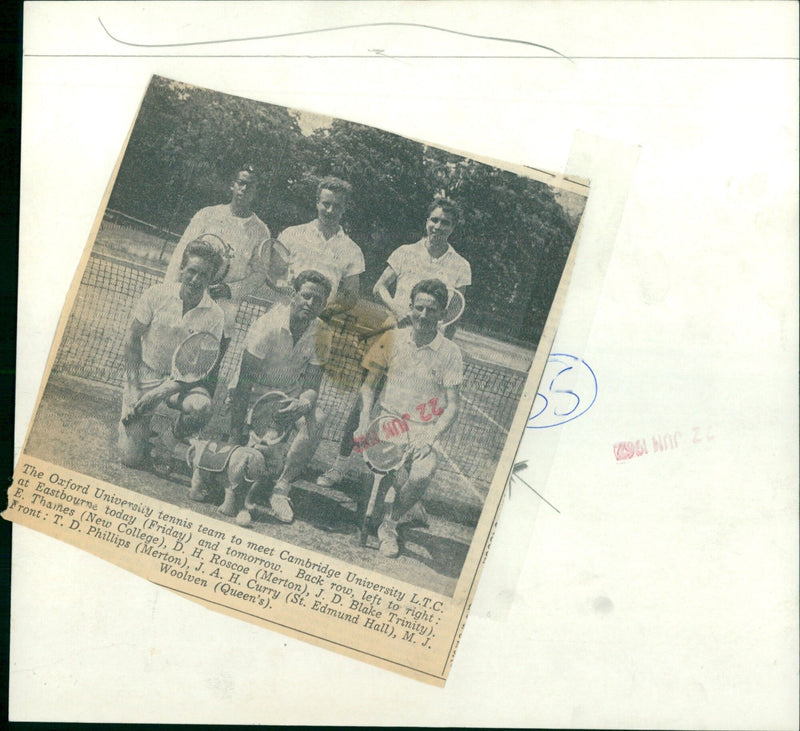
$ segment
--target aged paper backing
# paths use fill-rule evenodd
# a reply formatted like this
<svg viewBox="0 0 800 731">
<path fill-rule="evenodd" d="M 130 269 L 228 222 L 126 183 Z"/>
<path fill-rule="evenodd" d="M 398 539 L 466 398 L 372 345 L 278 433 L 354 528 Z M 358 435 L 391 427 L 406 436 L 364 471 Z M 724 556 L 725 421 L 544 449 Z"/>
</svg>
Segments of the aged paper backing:
<svg viewBox="0 0 800 731">
<path fill-rule="evenodd" d="M 431 585 L 435 578 L 416 578 L 413 564 L 386 578 L 390 565 L 371 567 L 374 550 L 365 549 L 352 565 L 325 552 L 324 530 L 343 533 L 342 541 L 353 542 L 348 527 L 319 525 L 321 539 L 307 538 L 301 547 L 292 546 L 292 537 L 271 536 L 268 523 L 263 524 L 257 535 L 206 509 L 200 514 L 186 509 L 187 480 L 168 488 L 161 503 L 79 470 L 91 448 L 86 440 L 71 447 L 64 434 L 72 428 L 68 405 L 60 417 L 41 407 L 47 385 L 42 386 L 39 411 L 27 439 L 39 445 L 23 451 L 9 495 L 9 505 L 4 517 L 69 542 L 214 609 L 433 683 L 443 683 L 449 671 L 500 507 L 513 461 L 556 330 L 578 247 L 546 239 L 540 262 L 540 285 L 534 270 L 496 280 L 500 290 L 556 288 L 544 325 L 533 325 L 531 350 L 512 345 L 509 357 L 504 357 L 504 343 L 482 337 L 477 346 L 478 390 L 462 396 L 462 419 L 482 422 L 484 428 L 450 456 L 442 445 L 442 469 L 435 474 L 434 485 L 450 464 L 453 479 L 478 499 L 477 517 L 468 519 L 462 560 L 433 557 L 425 548 L 400 562 L 429 561 L 457 581 Z M 127 295 L 125 277 L 136 278 L 136 265 L 104 253 L 103 240 L 118 240 L 117 230 L 128 222 L 107 204 L 126 157 L 122 154 L 68 297 L 49 363 L 47 384 L 54 383 L 69 399 L 108 398 L 113 375 L 90 373 L 93 357 L 100 358 L 100 344 L 89 346 L 77 365 L 63 365 L 68 353 L 86 329 L 101 328 L 103 340 L 114 339 L 112 319 L 127 319 L 137 296 Z M 474 157 L 483 166 L 544 184 L 534 188 L 572 196 L 575 221 L 566 230 L 575 231 L 588 194 L 588 182 Z M 489 430 L 495 433 L 498 457 L 486 456 L 491 481 L 485 498 L 468 476 L 479 468 L 467 466 L 464 450 L 477 451 Z M 358 382 L 344 383 L 344 371 L 358 365 L 364 346 L 342 364 L 332 359 L 327 367 L 329 395 L 348 388 L 350 401 L 329 401 L 328 409 L 343 409 L 357 394 Z M 497 394 L 516 401 L 509 420 L 488 401 L 494 369 L 503 372 L 512 358 L 523 363 L 516 385 L 502 384 Z M 93 307 L 107 311 L 108 328 L 91 307 L 83 315 L 77 306 L 97 287 L 110 289 Z M 157 78 L 151 83 L 179 97 L 200 93 L 196 88 Z M 63 443 L 65 463 L 53 464 L 44 455 L 58 454 L 49 448 Z M 203 438 L 218 441 L 225 437 L 213 421 Z M 89 267 L 112 267 L 114 274 L 89 274 Z M 551 209 L 567 221 L 556 196 L 552 193 Z M 508 256 L 525 259 L 526 252 L 512 244 Z M 479 349 L 499 351 L 495 366 Z M 526 317 L 509 299 L 508 316 Z M 478 265 L 472 275 L 476 282 L 489 275 Z M 219 390 L 214 409 L 225 410 Z M 121 354 L 117 345 L 116 369 L 121 370 Z M 536 210 L 533 200 L 520 205 Z M 341 339 L 350 332 L 341 324 Z M 135 476 L 133 484 L 142 484 L 142 475 Z M 130 479 L 121 467 L 120 480 Z M 312 502 L 326 496 L 310 494 Z M 307 555 L 309 544 L 319 550 Z M 142 111 L 138 123 L 148 122 Z"/>
</svg>

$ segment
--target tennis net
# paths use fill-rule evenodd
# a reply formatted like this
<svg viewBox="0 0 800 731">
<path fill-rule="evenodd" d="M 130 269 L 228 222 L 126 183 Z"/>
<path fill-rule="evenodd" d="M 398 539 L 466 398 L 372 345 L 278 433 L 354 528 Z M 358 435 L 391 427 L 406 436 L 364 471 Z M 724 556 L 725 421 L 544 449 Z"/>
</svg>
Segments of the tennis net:
<svg viewBox="0 0 800 731">
<path fill-rule="evenodd" d="M 101 383 L 121 386 L 124 380 L 123 341 L 134 304 L 144 290 L 163 279 L 163 272 L 159 269 L 118 259 L 104 254 L 93 253 L 89 258 L 53 366 L 53 373 L 62 373 Z M 462 478 L 486 484 L 490 482 L 526 380 L 526 372 L 464 354 L 465 373 L 462 388 L 462 409 L 442 445 L 447 458 L 442 461 L 441 469 L 459 473 Z M 334 321 L 332 351 L 321 388 L 319 403 L 329 416 L 323 438 L 338 442 L 362 381 L 361 361 L 366 345 L 344 321 Z M 247 331 L 253 321 L 273 304 L 266 299 L 246 298 L 237 312 L 235 333 L 221 366 L 221 381 L 227 383 L 241 355 Z"/>
</svg>

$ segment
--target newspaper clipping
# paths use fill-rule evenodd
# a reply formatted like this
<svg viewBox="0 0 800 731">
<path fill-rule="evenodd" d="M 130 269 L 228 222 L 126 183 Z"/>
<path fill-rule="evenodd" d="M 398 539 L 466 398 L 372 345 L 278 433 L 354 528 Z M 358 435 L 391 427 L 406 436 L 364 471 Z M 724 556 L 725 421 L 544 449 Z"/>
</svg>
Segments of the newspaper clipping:
<svg viewBox="0 0 800 731">
<path fill-rule="evenodd" d="M 589 182 L 456 152 L 344 120 L 236 97 L 160 77 L 152 78 L 101 208 L 63 312 L 35 414 L 9 490 L 6 518 L 70 543 L 211 608 L 432 684 L 445 684 L 517 451 L 553 339 L 570 272 Z"/>
</svg>

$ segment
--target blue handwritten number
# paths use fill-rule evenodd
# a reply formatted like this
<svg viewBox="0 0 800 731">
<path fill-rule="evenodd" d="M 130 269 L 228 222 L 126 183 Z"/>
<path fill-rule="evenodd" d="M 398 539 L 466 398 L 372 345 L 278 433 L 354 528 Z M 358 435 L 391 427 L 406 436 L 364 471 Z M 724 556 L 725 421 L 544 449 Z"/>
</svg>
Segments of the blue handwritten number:
<svg viewBox="0 0 800 731">
<path fill-rule="evenodd" d="M 598 390 L 596 377 L 590 366 L 584 361 L 576 356 L 560 353 L 550 354 L 542 379 L 543 389 L 536 394 L 532 411 L 528 421 L 528 428 L 547 428 L 560 425 L 579 417 L 588 411 L 596 400 Z M 568 388 L 559 386 L 567 372 L 573 377 Z M 569 402 L 574 399 L 574 404 Z"/>
<path fill-rule="evenodd" d="M 572 396 L 576 402 L 572 409 L 563 413 L 559 413 L 555 405 L 553 411 L 554 415 L 559 416 L 568 416 L 576 410 L 580 404 L 580 397 L 572 391 L 567 389 L 558 389 L 554 388 L 556 380 L 563 374 L 573 370 L 572 366 L 568 366 L 567 368 L 562 369 L 550 383 L 550 392 L 552 393 L 567 394 Z"/>
</svg>

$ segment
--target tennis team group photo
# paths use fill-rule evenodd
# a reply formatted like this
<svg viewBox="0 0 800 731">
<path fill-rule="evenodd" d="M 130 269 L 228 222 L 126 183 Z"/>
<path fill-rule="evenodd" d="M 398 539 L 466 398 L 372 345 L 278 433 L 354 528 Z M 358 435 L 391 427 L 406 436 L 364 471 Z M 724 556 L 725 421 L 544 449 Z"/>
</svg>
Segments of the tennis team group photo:
<svg viewBox="0 0 800 731">
<path fill-rule="evenodd" d="M 585 206 L 588 188 L 549 181 L 544 173 L 521 174 L 369 126 L 254 101 L 154 76 L 147 89 L 97 230 L 25 449 L 28 454 L 171 504 L 451 596 L 457 584 Z"/>
</svg>

